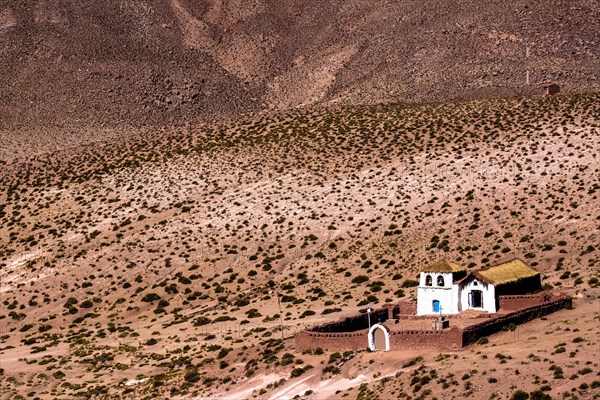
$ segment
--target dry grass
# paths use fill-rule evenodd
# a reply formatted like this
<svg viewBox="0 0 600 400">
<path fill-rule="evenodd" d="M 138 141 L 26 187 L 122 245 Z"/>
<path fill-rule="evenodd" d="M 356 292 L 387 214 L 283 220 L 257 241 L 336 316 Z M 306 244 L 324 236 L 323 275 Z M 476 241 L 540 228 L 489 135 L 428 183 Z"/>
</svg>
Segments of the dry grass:
<svg viewBox="0 0 600 400">
<path fill-rule="evenodd" d="M 519 280 L 535 276 L 539 274 L 538 270 L 533 269 L 521 260 L 515 259 L 489 268 L 485 270 L 479 271 L 478 275 L 482 276 L 484 280 L 489 283 L 493 283 L 499 285 L 518 281 Z"/>
</svg>

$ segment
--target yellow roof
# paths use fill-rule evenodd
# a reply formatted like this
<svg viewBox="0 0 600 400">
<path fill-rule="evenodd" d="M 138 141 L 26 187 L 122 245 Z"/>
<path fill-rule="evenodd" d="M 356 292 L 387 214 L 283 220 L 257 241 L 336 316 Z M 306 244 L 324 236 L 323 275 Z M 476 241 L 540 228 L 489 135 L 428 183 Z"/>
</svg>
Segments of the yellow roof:
<svg viewBox="0 0 600 400">
<path fill-rule="evenodd" d="M 488 283 L 499 285 L 515 282 L 519 280 L 539 275 L 539 272 L 517 258 L 508 262 L 482 270 L 476 272 L 476 275 Z"/>
<path fill-rule="evenodd" d="M 445 273 L 465 271 L 465 267 L 464 267 L 452 262 L 450 262 L 444 258 L 439 260 L 428 266 L 423 268 L 422 272 L 430 272 Z"/>
</svg>

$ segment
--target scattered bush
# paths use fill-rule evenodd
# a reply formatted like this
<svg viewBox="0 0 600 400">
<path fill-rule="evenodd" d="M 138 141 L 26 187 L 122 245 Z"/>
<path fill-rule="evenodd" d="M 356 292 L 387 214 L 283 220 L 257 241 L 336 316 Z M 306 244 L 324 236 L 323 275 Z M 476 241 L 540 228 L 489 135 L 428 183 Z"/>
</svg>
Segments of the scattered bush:
<svg viewBox="0 0 600 400">
<path fill-rule="evenodd" d="M 422 361 L 423 361 L 423 357 L 422 356 L 418 356 L 404 363 L 403 368 L 407 368 L 413 366 Z"/>
<path fill-rule="evenodd" d="M 363 275 L 358 275 L 352 279 L 351 283 L 355 284 L 359 284 L 368 281 L 369 279 L 367 276 Z"/>
<path fill-rule="evenodd" d="M 415 280 L 409 279 L 405 279 L 401 285 L 402 288 L 406 288 L 415 287 L 419 285 L 419 282 Z"/>
<path fill-rule="evenodd" d="M 511 400 L 528 400 L 529 398 L 529 393 L 526 392 L 522 390 L 516 390 L 518 391 L 514 392 L 511 398 Z"/>
<path fill-rule="evenodd" d="M 161 298 L 158 294 L 154 293 L 148 293 L 140 300 L 143 302 L 152 302 L 158 300 L 162 299 Z"/>
</svg>

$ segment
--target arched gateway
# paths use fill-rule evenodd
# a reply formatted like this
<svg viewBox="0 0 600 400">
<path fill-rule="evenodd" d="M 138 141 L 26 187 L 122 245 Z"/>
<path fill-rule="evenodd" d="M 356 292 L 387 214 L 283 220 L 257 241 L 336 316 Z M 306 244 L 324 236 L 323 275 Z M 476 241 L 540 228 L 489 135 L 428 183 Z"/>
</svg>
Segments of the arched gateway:
<svg viewBox="0 0 600 400">
<path fill-rule="evenodd" d="M 383 332 L 385 344 L 384 351 L 390 351 L 390 344 L 389 331 L 384 325 L 380 324 L 374 324 L 370 329 L 368 333 L 368 349 L 372 351 L 376 351 L 380 349 L 376 346 L 375 335 L 375 331 L 379 329 Z"/>
</svg>

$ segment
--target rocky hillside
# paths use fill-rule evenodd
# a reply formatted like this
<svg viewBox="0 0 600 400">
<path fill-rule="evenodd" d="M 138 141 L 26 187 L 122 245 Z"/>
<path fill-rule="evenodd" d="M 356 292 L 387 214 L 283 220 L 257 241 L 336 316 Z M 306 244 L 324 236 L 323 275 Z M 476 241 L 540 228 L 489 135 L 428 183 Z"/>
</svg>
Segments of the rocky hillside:
<svg viewBox="0 0 600 400">
<path fill-rule="evenodd" d="M 295 351 L 292 338 L 295 330 L 387 303 L 414 299 L 418 268 L 443 256 L 473 269 L 520 257 L 542 272 L 544 287 L 575 296 L 575 311 L 554 316 L 529 335 L 537 341 L 512 340 L 508 347 L 496 347 L 496 340 L 440 364 L 439 351 L 400 355 L 400 359 L 384 361 L 378 376 L 367 359 L 343 367 L 344 389 L 374 380 L 384 371 L 391 387 L 407 390 L 410 374 L 394 375 L 408 357 L 423 357 L 449 384 L 465 374 L 474 378 L 469 385 L 485 389 L 475 397 L 507 399 L 517 387 L 532 391 L 552 380 L 551 398 L 562 398 L 561 393 L 600 387 L 598 361 L 599 230 L 598 224 L 600 98 L 597 93 L 417 105 L 354 106 L 260 118 L 212 129 L 175 129 L 124 140 L 120 137 L 65 151 L 32 156 L 0 167 L 0 233 L 0 391 L 2 400 L 30 393 L 32 398 L 117 398 L 128 393 L 131 398 L 246 398 L 288 398 L 319 387 L 334 369 L 326 370 L 327 354 L 309 356 Z M 445 399 L 444 382 L 432 378 L 425 390 Z M 469 391 L 464 377 L 454 395 L 454 399 Z M 310 364 L 313 381 L 299 393 Z M 561 365 L 563 379 L 552 378 L 554 364 Z M 506 366 L 495 353 L 516 358 Z M 501 382 L 488 386 L 490 376 Z M 281 294 L 281 312 L 275 293 Z"/>
<path fill-rule="evenodd" d="M 506 1 L 381 0 L 323 1 L 290 0 L 274 3 L 263 0 L 149 0 L 109 0 L 101 2 L 77 2 L 70 0 L 7 0 L 0 2 L 0 128 L 89 125 L 110 126 L 122 122 L 135 125 L 159 123 L 165 125 L 235 116 L 245 112 L 296 107 L 309 104 L 340 102 L 345 103 L 464 98 L 518 94 L 528 91 L 524 84 L 525 68 L 531 69 L 531 90 L 537 91 L 544 80 L 558 83 L 567 91 L 585 91 L 599 88 L 600 9 L 588 0 Z M 529 59 L 524 56 L 526 43 L 531 47 Z"/>
</svg>

